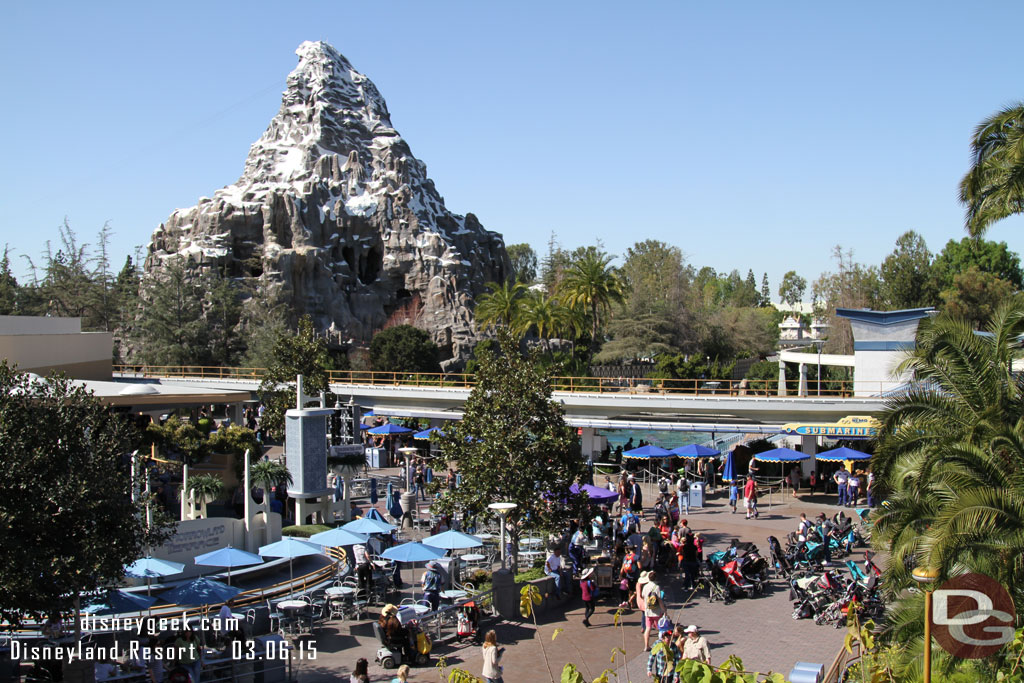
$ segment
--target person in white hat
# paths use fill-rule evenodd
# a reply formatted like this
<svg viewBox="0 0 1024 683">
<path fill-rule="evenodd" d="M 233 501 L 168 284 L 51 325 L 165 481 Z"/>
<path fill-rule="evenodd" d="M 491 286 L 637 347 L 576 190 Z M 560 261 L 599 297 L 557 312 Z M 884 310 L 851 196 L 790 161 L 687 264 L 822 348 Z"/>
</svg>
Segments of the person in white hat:
<svg viewBox="0 0 1024 683">
<path fill-rule="evenodd" d="M 580 579 L 580 589 L 585 608 L 584 617 L 582 622 L 586 628 L 590 626 L 589 617 L 595 612 L 595 606 L 597 587 L 593 577 L 595 571 L 593 567 L 584 570 Z"/>
<path fill-rule="evenodd" d="M 691 624 L 684 629 L 685 637 L 681 645 L 682 659 L 694 659 L 709 665 L 711 664 L 708 642 L 707 644 L 706 638 L 700 635 L 697 626 Z"/>
</svg>

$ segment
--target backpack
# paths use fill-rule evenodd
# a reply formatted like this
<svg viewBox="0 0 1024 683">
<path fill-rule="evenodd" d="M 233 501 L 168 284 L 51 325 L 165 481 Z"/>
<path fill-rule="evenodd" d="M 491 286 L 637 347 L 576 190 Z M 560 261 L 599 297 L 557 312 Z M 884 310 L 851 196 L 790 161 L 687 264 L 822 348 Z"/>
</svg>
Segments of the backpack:
<svg viewBox="0 0 1024 683">
<path fill-rule="evenodd" d="M 657 590 L 653 590 L 649 589 L 648 594 L 645 600 L 645 604 L 648 609 L 653 610 L 658 607 L 658 594 Z"/>
<path fill-rule="evenodd" d="M 440 577 L 436 571 L 428 571 L 424 585 L 424 591 L 428 591 L 435 592 L 439 590 L 440 586 Z"/>
</svg>

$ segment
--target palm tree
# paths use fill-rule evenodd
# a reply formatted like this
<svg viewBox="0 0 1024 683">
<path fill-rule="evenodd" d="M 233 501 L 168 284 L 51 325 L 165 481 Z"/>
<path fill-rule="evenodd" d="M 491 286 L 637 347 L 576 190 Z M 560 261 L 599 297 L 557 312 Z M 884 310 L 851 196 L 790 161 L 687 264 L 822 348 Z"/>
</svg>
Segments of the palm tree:
<svg viewBox="0 0 1024 683">
<path fill-rule="evenodd" d="M 512 328 L 517 334 L 524 335 L 531 331 L 535 332 L 546 350 L 548 340 L 564 334 L 575 338 L 579 332 L 579 320 L 572 310 L 562 305 L 557 298 L 548 296 L 543 291 L 531 290 L 525 295 Z"/>
<path fill-rule="evenodd" d="M 566 271 L 560 287 L 560 293 L 567 305 L 571 307 L 579 306 L 588 311 L 590 319 L 592 344 L 598 345 L 598 332 L 605 316 L 610 310 L 613 303 L 621 303 L 623 299 L 623 282 L 616 269 L 610 266 L 611 257 L 605 254 L 587 253 L 572 263 Z"/>
<path fill-rule="evenodd" d="M 875 513 L 873 541 L 890 552 L 886 588 L 895 596 L 913 583 L 908 571 L 915 564 L 939 569 L 943 577 L 968 569 L 984 573 L 1009 587 L 1017 605 L 1024 605 L 1024 472 L 1024 382 L 1012 373 L 1011 362 L 1024 330 L 1024 304 L 1015 298 L 1002 305 L 993 317 L 986 334 L 976 334 L 968 321 L 946 315 L 921 323 L 917 346 L 897 369 L 912 372 L 912 389 L 890 400 L 885 413 L 873 467 L 880 484 L 891 490 L 885 506 Z M 909 625 L 913 619 L 899 619 Z"/>
<path fill-rule="evenodd" d="M 527 290 L 522 283 L 507 281 L 502 283 L 491 282 L 486 285 L 491 291 L 480 296 L 475 307 L 475 314 L 478 325 L 483 329 L 497 326 L 510 327 L 517 318 L 522 299 Z"/>
<path fill-rule="evenodd" d="M 960 200 L 967 206 L 966 226 L 970 235 L 977 236 L 982 234 L 994 223 L 1006 217 L 1024 212 L 1024 102 L 1019 102 L 994 114 L 980 123 L 977 127 L 971 142 L 973 161 L 970 169 L 961 182 L 960 189 Z"/>
<path fill-rule="evenodd" d="M 262 505 L 265 515 L 269 515 L 270 510 L 269 501 L 273 487 L 285 485 L 292 483 L 293 479 L 286 466 L 279 461 L 261 460 L 250 466 L 250 477 L 252 485 L 262 488 L 264 492 Z"/>
</svg>

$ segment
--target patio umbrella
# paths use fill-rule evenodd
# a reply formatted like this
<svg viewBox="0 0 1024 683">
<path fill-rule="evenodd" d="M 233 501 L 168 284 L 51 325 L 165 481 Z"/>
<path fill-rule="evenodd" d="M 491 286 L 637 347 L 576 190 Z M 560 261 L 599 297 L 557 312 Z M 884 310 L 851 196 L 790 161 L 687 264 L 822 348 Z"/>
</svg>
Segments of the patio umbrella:
<svg viewBox="0 0 1024 683">
<path fill-rule="evenodd" d="M 378 492 L 377 479 L 371 477 L 369 480 L 369 496 L 371 505 L 375 505 L 379 501 Z"/>
<path fill-rule="evenodd" d="M 577 494 L 582 491 L 586 493 L 590 502 L 597 503 L 604 503 L 617 498 L 619 493 L 607 489 L 588 484 L 579 485 L 574 483 L 570 488 L 570 493 Z"/>
<path fill-rule="evenodd" d="M 414 564 L 417 562 L 421 562 L 433 560 L 443 556 L 446 552 L 445 550 L 414 542 L 408 542 L 394 546 L 385 550 L 381 553 L 381 557 L 396 562 Z M 410 576 L 412 585 L 416 585 Z"/>
<path fill-rule="evenodd" d="M 360 430 L 368 430 L 372 428 L 368 425 L 364 424 L 360 424 Z"/>
<path fill-rule="evenodd" d="M 726 455 L 722 478 L 725 482 L 732 482 L 736 480 L 735 471 L 734 455 L 733 451 L 729 451 Z"/>
<path fill-rule="evenodd" d="M 346 530 L 362 534 L 381 533 L 389 533 L 397 527 L 382 521 L 368 517 L 364 517 L 348 523 L 339 528 Z"/>
<path fill-rule="evenodd" d="M 367 540 L 367 536 L 359 533 L 348 531 L 340 527 L 336 527 L 329 530 L 315 534 L 309 538 L 309 541 L 327 547 L 334 547 L 364 544 Z"/>
<path fill-rule="evenodd" d="M 149 595 L 151 590 L 151 578 L 168 576 L 178 574 L 182 572 L 185 565 L 181 563 L 155 558 L 148 556 L 140 559 L 125 567 L 125 571 L 128 576 L 139 578 L 145 577 L 147 581 L 147 595 Z"/>
<path fill-rule="evenodd" d="M 95 596 L 88 600 L 82 611 L 88 614 L 102 615 L 117 614 L 128 612 L 140 612 L 148 609 L 158 598 L 148 596 L 138 595 L 120 590 L 108 590 L 105 595 Z"/>
<path fill-rule="evenodd" d="M 293 561 L 294 557 L 322 554 L 322 548 L 314 543 L 292 537 L 284 537 L 280 541 L 260 547 L 258 551 L 261 556 L 283 558 L 289 558 L 290 583 L 294 580 L 293 571 Z"/>
<path fill-rule="evenodd" d="M 409 433 L 413 431 L 412 429 L 390 423 L 388 423 L 383 425 L 369 429 L 368 433 L 376 435 L 389 435 Z"/>
<path fill-rule="evenodd" d="M 255 565 L 263 562 L 263 558 L 258 555 L 234 548 L 229 546 L 195 557 L 195 564 L 206 566 L 223 567 L 228 569 L 227 584 L 231 586 L 231 568 Z"/>
<path fill-rule="evenodd" d="M 389 489 L 386 501 L 386 507 L 391 517 L 397 520 L 402 518 L 403 510 L 400 503 L 400 497 L 397 490 L 392 490 L 389 483 Z"/>
<path fill-rule="evenodd" d="M 230 586 L 215 580 L 204 577 L 200 577 L 163 594 L 159 597 L 169 603 L 186 606 L 201 606 L 222 603 L 242 592 L 240 588 Z"/>
<path fill-rule="evenodd" d="M 371 508 L 364 516 L 364 518 L 378 521 L 387 524 L 387 521 L 379 511 L 375 508 Z"/>
<path fill-rule="evenodd" d="M 661 458 L 674 457 L 675 454 L 670 451 L 654 445 L 649 444 L 642 447 L 629 450 L 623 453 L 623 457 L 642 459 Z"/>
<path fill-rule="evenodd" d="M 753 459 L 765 462 L 781 463 L 790 462 L 795 462 L 811 458 L 811 456 L 788 448 L 778 448 L 753 455 Z"/>
<path fill-rule="evenodd" d="M 413 439 L 424 440 L 430 440 L 431 434 L 436 433 L 440 436 L 444 436 L 445 432 L 438 427 L 433 427 L 413 434 Z"/>
<path fill-rule="evenodd" d="M 817 454 L 815 458 L 822 461 L 832 462 L 850 460 L 856 461 L 865 460 L 869 460 L 872 456 L 869 454 L 846 447 L 840 447 Z"/>
<path fill-rule="evenodd" d="M 671 450 L 672 453 L 680 457 L 687 458 L 701 458 L 718 456 L 722 453 L 719 450 L 696 444 L 689 444 Z"/>
<path fill-rule="evenodd" d="M 474 536 L 459 531 L 449 530 L 423 539 L 420 543 L 435 548 L 442 548 L 447 550 L 464 549 L 468 548 L 479 547 L 483 545 L 482 540 Z"/>
</svg>

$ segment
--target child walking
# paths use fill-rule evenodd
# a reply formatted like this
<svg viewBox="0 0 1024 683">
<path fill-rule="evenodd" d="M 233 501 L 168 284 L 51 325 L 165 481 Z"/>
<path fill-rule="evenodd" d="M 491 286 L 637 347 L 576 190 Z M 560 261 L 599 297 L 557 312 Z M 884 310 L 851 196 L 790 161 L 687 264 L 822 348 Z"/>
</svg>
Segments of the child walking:
<svg viewBox="0 0 1024 683">
<path fill-rule="evenodd" d="M 731 508 L 731 513 L 735 514 L 737 505 L 738 495 L 738 486 L 735 480 L 730 483 L 729 496 L 729 504 Z"/>
</svg>

